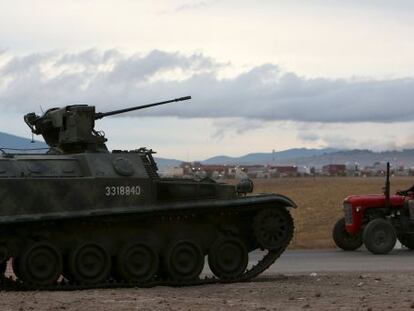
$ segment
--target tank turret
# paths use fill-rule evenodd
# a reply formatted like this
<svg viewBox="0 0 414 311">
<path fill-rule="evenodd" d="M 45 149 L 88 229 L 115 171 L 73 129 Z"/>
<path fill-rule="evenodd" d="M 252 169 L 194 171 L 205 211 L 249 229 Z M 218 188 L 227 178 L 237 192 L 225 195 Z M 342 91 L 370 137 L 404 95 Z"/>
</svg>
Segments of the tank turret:
<svg viewBox="0 0 414 311">
<path fill-rule="evenodd" d="M 105 142 L 107 141 L 103 132 L 95 131 L 95 120 L 114 115 L 147 108 L 179 101 L 190 100 L 191 96 L 187 96 L 170 100 L 107 112 L 96 112 L 94 106 L 84 105 L 73 105 L 60 108 L 52 108 L 48 110 L 41 116 L 31 113 L 25 115 L 24 120 L 31 130 L 33 134 L 42 135 L 45 141 L 51 149 L 50 153 L 71 153 L 94 152 L 108 152 Z"/>
</svg>

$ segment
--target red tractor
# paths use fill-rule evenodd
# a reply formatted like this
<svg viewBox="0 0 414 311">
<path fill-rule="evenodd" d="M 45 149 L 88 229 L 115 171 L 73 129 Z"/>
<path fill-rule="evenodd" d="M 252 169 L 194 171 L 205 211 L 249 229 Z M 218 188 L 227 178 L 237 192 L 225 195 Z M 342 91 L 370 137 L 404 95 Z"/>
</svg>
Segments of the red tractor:
<svg viewBox="0 0 414 311">
<path fill-rule="evenodd" d="M 397 192 L 395 195 L 390 195 L 390 184 L 389 180 L 390 172 L 390 167 L 388 162 L 385 189 L 384 194 L 368 195 L 351 195 L 344 199 L 343 203 L 344 217 L 338 220 L 333 229 L 333 238 L 337 246 L 342 249 L 348 251 L 357 250 L 363 243 L 367 249 L 374 254 L 387 254 L 393 249 L 396 243 L 397 239 L 405 246 L 409 249 L 414 250 L 414 186 L 406 190 Z"/>
</svg>

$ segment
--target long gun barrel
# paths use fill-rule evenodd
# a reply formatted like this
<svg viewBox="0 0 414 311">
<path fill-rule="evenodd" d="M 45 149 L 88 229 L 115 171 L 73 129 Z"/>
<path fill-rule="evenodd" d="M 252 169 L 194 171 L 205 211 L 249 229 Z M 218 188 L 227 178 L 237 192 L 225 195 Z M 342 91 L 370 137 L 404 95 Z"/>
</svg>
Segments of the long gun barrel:
<svg viewBox="0 0 414 311">
<path fill-rule="evenodd" d="M 123 113 L 138 110 L 147 108 L 155 106 L 162 105 L 174 102 L 183 101 L 191 99 L 191 96 L 184 96 L 186 97 L 182 97 L 170 100 L 154 103 L 138 106 L 133 107 L 129 108 L 116 110 L 108 112 L 102 113 L 96 113 L 95 116 L 95 120 L 100 119 L 105 117 Z"/>
</svg>

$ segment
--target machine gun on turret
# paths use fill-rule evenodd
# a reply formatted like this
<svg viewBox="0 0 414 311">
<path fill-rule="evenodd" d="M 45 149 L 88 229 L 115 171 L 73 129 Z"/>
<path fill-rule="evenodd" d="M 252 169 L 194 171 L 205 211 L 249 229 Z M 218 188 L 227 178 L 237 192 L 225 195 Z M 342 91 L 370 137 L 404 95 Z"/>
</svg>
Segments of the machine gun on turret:
<svg viewBox="0 0 414 311">
<path fill-rule="evenodd" d="M 95 106 L 83 105 L 73 105 L 60 108 L 52 108 L 48 110 L 41 116 L 31 113 L 25 115 L 24 120 L 31 130 L 33 134 L 42 135 L 45 141 L 51 149 L 52 152 L 61 153 L 101 152 L 108 152 L 105 142 L 107 141 L 103 133 L 95 130 L 95 120 L 110 116 L 137 110 L 143 109 L 175 102 L 189 100 L 192 96 L 187 96 L 170 100 L 106 112 L 95 112 Z"/>
</svg>

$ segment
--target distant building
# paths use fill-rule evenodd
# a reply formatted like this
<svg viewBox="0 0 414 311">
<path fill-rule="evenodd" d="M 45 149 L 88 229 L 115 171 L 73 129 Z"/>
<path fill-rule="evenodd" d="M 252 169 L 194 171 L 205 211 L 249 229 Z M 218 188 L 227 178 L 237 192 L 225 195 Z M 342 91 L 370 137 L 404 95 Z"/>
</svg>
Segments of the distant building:
<svg viewBox="0 0 414 311">
<path fill-rule="evenodd" d="M 166 168 L 162 170 L 159 171 L 159 175 L 160 175 L 163 177 L 181 177 L 184 175 L 184 171 L 183 168 L 179 167 L 174 167 L 170 168 Z"/>
<path fill-rule="evenodd" d="M 290 177 L 297 176 L 298 174 L 298 167 L 296 166 L 271 166 L 270 169 L 271 169 L 273 174 L 271 175 L 275 175 L 277 177 Z"/>
<path fill-rule="evenodd" d="M 375 162 L 373 165 L 364 167 L 362 174 L 364 176 L 385 176 L 386 174 L 387 166 L 386 162 Z M 391 169 L 391 174 L 393 174 L 393 169 Z"/>
<path fill-rule="evenodd" d="M 246 173 L 248 178 L 267 178 L 267 168 L 263 165 L 244 165 L 239 167 Z"/>
<path fill-rule="evenodd" d="M 301 166 L 297 167 L 297 168 L 299 176 L 307 176 L 311 175 L 311 169 L 313 168 L 305 166 L 304 166 Z"/>
<path fill-rule="evenodd" d="M 183 169 L 183 175 L 185 176 L 210 177 L 215 179 L 234 176 L 234 170 L 235 166 L 227 165 L 205 165 L 199 162 L 182 162 L 179 167 Z"/>
<path fill-rule="evenodd" d="M 346 173 L 346 165 L 344 164 L 331 164 L 323 166 L 322 171 L 324 175 L 336 176 L 345 175 Z"/>
</svg>

